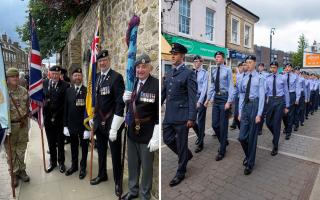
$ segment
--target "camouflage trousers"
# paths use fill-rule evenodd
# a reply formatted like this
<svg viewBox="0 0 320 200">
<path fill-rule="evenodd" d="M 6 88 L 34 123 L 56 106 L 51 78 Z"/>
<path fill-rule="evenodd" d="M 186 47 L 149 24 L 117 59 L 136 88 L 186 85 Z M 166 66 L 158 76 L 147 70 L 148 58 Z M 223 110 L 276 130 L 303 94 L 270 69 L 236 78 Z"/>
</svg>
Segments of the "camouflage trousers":
<svg viewBox="0 0 320 200">
<path fill-rule="evenodd" d="M 27 123 L 24 127 L 20 127 L 20 123 L 12 123 L 11 126 L 11 131 L 10 138 L 12 154 L 13 172 L 14 175 L 18 175 L 20 172 L 25 170 L 26 169 L 26 165 L 24 160 L 28 141 L 28 128 L 29 130 Z M 9 153 L 8 139 L 9 137 L 6 138 L 5 146 L 7 154 L 7 161 L 10 167 L 9 161 L 10 162 L 8 153 Z"/>
</svg>

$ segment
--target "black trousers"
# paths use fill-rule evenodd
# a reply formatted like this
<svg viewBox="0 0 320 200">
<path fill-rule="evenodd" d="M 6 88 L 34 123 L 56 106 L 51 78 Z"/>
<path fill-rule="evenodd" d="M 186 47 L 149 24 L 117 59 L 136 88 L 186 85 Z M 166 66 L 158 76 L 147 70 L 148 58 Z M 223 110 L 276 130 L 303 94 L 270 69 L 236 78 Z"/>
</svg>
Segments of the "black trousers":
<svg viewBox="0 0 320 200">
<path fill-rule="evenodd" d="M 50 153 L 50 163 L 54 165 L 55 164 L 58 162 L 60 165 L 64 164 L 65 160 L 64 143 L 65 137 L 63 133 L 63 124 L 61 123 L 57 123 L 49 121 L 45 121 L 44 126 L 45 124 L 45 128 L 47 139 L 48 145 Z"/>
<path fill-rule="evenodd" d="M 107 172 L 106 168 L 107 162 L 107 156 L 108 140 L 109 142 L 110 149 L 111 151 L 112 161 L 114 180 L 116 184 L 120 184 L 119 183 L 121 176 L 121 169 L 122 171 L 121 162 L 121 148 L 122 144 L 121 139 L 121 134 L 124 127 L 124 122 L 123 125 L 119 128 L 117 136 L 117 139 L 113 142 L 109 141 L 109 133 L 110 127 L 105 129 L 103 129 L 100 125 L 95 132 L 97 139 L 98 159 L 99 169 L 98 176 L 102 178 L 107 176 Z"/>
<path fill-rule="evenodd" d="M 78 169 L 78 162 L 79 148 L 79 144 L 81 144 L 82 156 L 80 163 L 80 168 L 85 170 L 87 165 L 87 161 L 88 149 L 89 139 L 83 139 L 83 132 L 81 133 L 70 133 L 71 154 L 72 160 L 72 167 Z"/>
<path fill-rule="evenodd" d="M 206 111 L 206 107 L 202 104 L 200 104 L 200 106 L 197 110 L 197 119 L 195 124 L 193 128 L 197 136 L 199 143 L 200 146 L 203 145 L 205 134 L 205 129 Z"/>
<path fill-rule="evenodd" d="M 305 115 L 305 97 L 303 93 L 300 97 L 299 101 L 299 105 L 297 106 L 296 107 L 294 123 L 295 127 L 299 127 L 300 123 L 304 123 Z"/>
<path fill-rule="evenodd" d="M 295 103 L 296 99 L 296 95 L 295 92 L 290 92 L 290 104 L 289 111 L 288 113 L 283 115 L 284 128 L 286 133 L 291 135 L 294 122 L 296 106 Z"/>
</svg>

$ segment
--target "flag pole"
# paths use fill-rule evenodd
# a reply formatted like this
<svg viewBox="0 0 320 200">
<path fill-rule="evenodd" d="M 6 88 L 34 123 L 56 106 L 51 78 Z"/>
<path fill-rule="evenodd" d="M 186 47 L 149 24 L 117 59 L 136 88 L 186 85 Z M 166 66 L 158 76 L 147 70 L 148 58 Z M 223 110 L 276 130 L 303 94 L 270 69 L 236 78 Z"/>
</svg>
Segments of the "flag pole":
<svg viewBox="0 0 320 200">
<path fill-rule="evenodd" d="M 15 192 L 15 188 L 13 174 L 13 168 L 12 153 L 11 142 L 11 138 L 10 133 L 7 138 L 7 141 L 9 150 L 8 154 L 9 160 L 10 173 L 11 179 L 11 185 L 13 198 L 16 198 Z"/>
<path fill-rule="evenodd" d="M 41 141 L 42 151 L 42 155 L 43 163 L 44 171 L 47 172 L 46 162 L 45 157 L 44 144 L 43 129 L 44 128 L 40 127 L 41 133 Z"/>
</svg>

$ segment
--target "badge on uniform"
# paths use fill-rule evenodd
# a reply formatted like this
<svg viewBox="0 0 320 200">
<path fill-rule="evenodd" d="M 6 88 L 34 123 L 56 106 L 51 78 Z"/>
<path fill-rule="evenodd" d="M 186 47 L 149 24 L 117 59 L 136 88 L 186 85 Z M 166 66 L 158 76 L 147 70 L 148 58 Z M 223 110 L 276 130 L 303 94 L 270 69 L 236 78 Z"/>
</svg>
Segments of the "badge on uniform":
<svg viewBox="0 0 320 200">
<path fill-rule="evenodd" d="M 106 95 L 110 94 L 110 86 L 107 86 L 100 88 L 100 95 Z"/>
<path fill-rule="evenodd" d="M 141 92 L 140 94 L 139 101 L 144 102 L 150 103 L 154 103 L 155 101 L 155 99 L 156 95 L 152 93 L 147 93 Z"/>
<path fill-rule="evenodd" d="M 85 106 L 85 100 L 83 99 L 76 99 L 76 106 Z"/>
</svg>

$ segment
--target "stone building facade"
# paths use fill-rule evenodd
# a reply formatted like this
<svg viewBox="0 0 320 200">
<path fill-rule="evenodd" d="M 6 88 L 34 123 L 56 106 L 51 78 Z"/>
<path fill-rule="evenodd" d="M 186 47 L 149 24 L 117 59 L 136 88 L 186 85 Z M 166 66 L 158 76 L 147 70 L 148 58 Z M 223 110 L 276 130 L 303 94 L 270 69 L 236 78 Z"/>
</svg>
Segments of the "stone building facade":
<svg viewBox="0 0 320 200">
<path fill-rule="evenodd" d="M 158 0 L 96 0 L 90 7 L 87 13 L 82 13 L 77 17 L 72 29 L 70 32 L 66 46 L 60 54 L 59 60 L 63 67 L 67 69 L 69 74 L 76 67 L 82 67 L 85 76 L 84 81 L 86 84 L 86 76 L 90 60 L 90 47 L 94 34 L 97 18 L 98 9 L 100 9 L 101 21 L 100 33 L 101 49 L 109 49 L 109 54 L 111 57 L 111 67 L 122 74 L 125 79 L 128 50 L 125 40 L 128 24 L 132 16 L 135 14 L 140 17 L 140 23 L 138 31 L 137 44 L 137 57 L 143 52 L 147 53 L 151 58 L 153 67 L 154 67 L 152 74 L 158 78 L 159 69 L 158 65 L 159 39 L 159 16 L 158 11 L 159 7 Z M 152 195 L 156 198 L 158 198 L 159 164 L 159 156 L 157 152 L 154 162 L 154 175 Z M 127 173 L 126 168 L 124 173 Z"/>
</svg>

